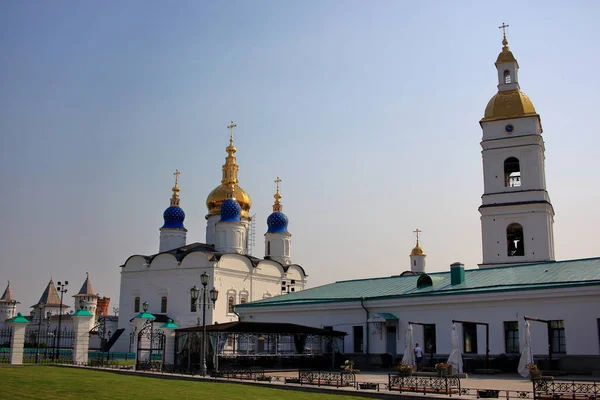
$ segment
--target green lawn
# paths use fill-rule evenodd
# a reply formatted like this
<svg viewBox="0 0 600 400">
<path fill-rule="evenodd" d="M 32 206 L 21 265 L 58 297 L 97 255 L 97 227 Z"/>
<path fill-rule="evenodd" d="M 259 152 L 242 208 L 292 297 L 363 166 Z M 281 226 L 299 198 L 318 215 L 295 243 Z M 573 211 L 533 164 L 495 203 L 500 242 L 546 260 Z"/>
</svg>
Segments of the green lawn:
<svg viewBox="0 0 600 400">
<path fill-rule="evenodd" d="M 184 381 L 142 377 L 92 370 L 47 366 L 28 366 L 14 367 L 2 366 L 0 370 L 0 399 L 13 400 L 89 400 L 129 400 L 133 399 L 154 400 L 196 400 L 200 398 L 214 400 L 222 399 L 233 400 L 266 400 L 270 399 L 301 400 L 338 400 L 365 399 L 357 397 L 284 390 L 226 383 Z"/>
</svg>

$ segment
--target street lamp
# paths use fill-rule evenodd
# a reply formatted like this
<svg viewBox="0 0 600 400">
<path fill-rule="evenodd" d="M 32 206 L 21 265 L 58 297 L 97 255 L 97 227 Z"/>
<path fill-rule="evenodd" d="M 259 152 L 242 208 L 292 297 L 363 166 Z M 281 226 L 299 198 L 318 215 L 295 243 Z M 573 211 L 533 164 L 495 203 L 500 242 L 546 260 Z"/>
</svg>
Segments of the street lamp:
<svg viewBox="0 0 600 400">
<path fill-rule="evenodd" d="M 58 329 L 57 338 L 56 359 L 60 359 L 60 342 L 61 330 L 62 314 L 63 296 L 67 291 L 66 286 L 68 286 L 68 281 L 64 281 L 62 284 L 59 280 L 57 283 L 57 289 L 61 294 L 60 299 L 59 312 Z"/>
<path fill-rule="evenodd" d="M 38 363 L 39 353 L 40 335 L 41 327 L 41 323 L 43 316 L 43 314 L 44 304 L 40 303 L 38 303 L 38 327 L 36 343 L 36 352 L 35 361 L 36 365 Z"/>
<path fill-rule="evenodd" d="M 143 311 L 146 312 L 148 311 L 149 305 L 147 301 L 145 301 L 142 306 L 143 306 Z"/>
<path fill-rule="evenodd" d="M 52 315 L 51 311 L 47 311 L 46 314 L 46 329 L 47 327 L 46 334 L 45 353 L 44 358 L 47 359 L 48 357 L 48 352 L 50 332 L 51 316 Z"/>
<path fill-rule="evenodd" d="M 205 272 L 201 273 L 202 295 L 202 319 L 203 335 L 201 351 L 201 375 L 206 376 L 207 367 L 206 366 L 206 349 L 207 345 L 206 334 L 206 315 L 207 293 L 207 287 L 209 279 L 209 275 Z M 195 286 L 190 289 L 190 293 L 193 305 L 198 300 L 200 303 L 199 295 L 200 290 Z M 213 307 L 218 298 L 218 290 L 213 287 L 209 292 Z"/>
</svg>

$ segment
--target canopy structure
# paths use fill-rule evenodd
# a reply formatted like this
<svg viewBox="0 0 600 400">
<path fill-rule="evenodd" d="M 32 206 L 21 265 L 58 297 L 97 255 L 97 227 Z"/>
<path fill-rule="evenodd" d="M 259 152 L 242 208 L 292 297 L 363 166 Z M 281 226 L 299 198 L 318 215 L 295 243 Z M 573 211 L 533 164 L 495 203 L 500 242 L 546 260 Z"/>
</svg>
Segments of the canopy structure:
<svg viewBox="0 0 600 400">
<path fill-rule="evenodd" d="M 207 354 L 207 362 L 209 369 L 217 369 L 226 365 L 276 367 L 298 367 L 320 366 L 328 369 L 336 365 L 333 356 L 337 353 L 343 353 L 343 339 L 345 332 L 287 323 L 231 322 L 206 326 L 208 343 Z M 176 363 L 184 369 L 195 370 L 200 364 L 200 359 L 203 330 L 202 326 L 176 329 Z"/>
<path fill-rule="evenodd" d="M 530 364 L 534 364 L 531 342 L 530 323 L 526 319 L 525 323 L 524 342 L 524 348 L 519 361 L 518 367 L 518 371 L 521 376 L 525 377 L 529 377 L 529 371 L 528 367 Z"/>
<path fill-rule="evenodd" d="M 411 324 L 409 324 L 406 332 L 405 339 L 406 343 L 405 344 L 405 351 L 403 355 L 402 362 L 408 365 L 416 366 L 416 362 L 414 350 L 413 339 L 413 328 Z"/>
<path fill-rule="evenodd" d="M 459 343 L 458 333 L 456 329 L 456 325 L 454 324 L 452 325 L 451 338 L 452 350 L 447 361 L 448 364 L 452 365 L 454 373 L 463 373 L 463 364 L 462 355 L 460 350 Z"/>
</svg>

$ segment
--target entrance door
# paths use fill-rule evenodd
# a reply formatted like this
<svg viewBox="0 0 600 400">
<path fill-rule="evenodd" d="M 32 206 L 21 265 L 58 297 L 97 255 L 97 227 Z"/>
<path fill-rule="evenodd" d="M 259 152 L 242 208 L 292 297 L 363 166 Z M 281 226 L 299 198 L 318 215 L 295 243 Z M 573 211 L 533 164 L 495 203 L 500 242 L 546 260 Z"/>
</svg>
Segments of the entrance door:
<svg viewBox="0 0 600 400">
<path fill-rule="evenodd" d="M 386 337 L 387 341 L 386 346 L 386 350 L 387 352 L 392 354 L 392 363 L 395 364 L 396 352 L 397 351 L 396 346 L 396 326 L 388 326 L 386 330 Z"/>
</svg>

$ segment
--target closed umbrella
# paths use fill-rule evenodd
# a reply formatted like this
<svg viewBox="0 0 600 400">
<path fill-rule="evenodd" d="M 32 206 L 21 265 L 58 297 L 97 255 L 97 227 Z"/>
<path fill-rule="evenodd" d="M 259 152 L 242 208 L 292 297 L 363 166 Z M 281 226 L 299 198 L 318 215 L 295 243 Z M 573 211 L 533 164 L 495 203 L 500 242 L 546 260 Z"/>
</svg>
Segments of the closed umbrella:
<svg viewBox="0 0 600 400">
<path fill-rule="evenodd" d="M 413 329 L 411 324 L 409 324 L 406 331 L 405 340 L 405 351 L 403 355 L 402 362 L 405 364 L 414 366 L 416 365 L 415 358 L 413 340 Z"/>
<path fill-rule="evenodd" d="M 463 373 L 463 366 L 462 355 L 459 346 L 459 340 L 458 335 L 455 324 L 453 324 L 452 329 L 451 338 L 452 350 L 447 361 L 448 364 L 452 365 L 453 373 Z"/>
<path fill-rule="evenodd" d="M 524 348 L 521 354 L 520 360 L 518 366 L 518 371 L 521 376 L 525 377 L 529 377 L 529 370 L 527 367 L 528 364 L 534 364 L 533 358 L 533 354 L 531 344 L 530 324 L 527 320 L 525 323 L 525 332 Z"/>
</svg>

